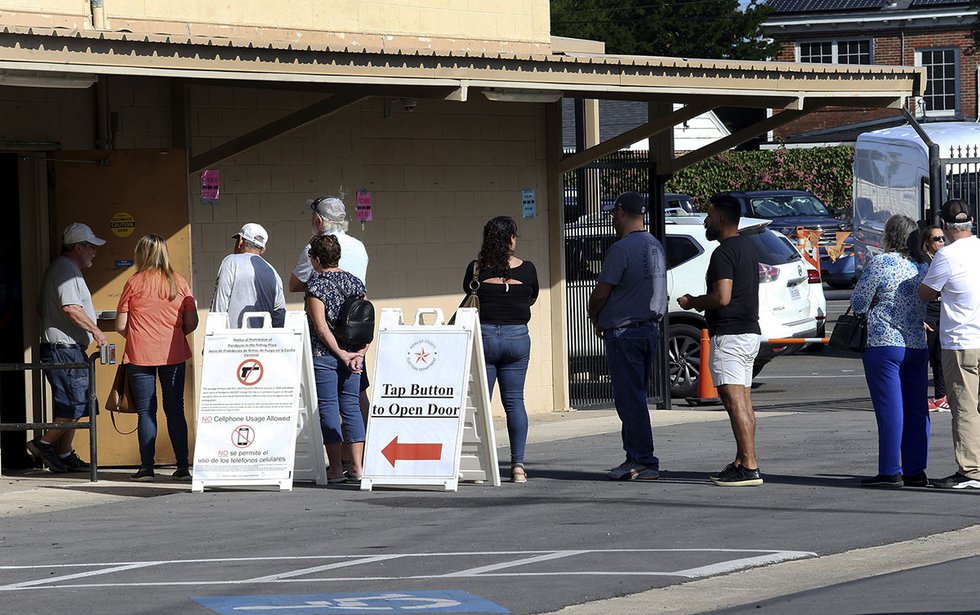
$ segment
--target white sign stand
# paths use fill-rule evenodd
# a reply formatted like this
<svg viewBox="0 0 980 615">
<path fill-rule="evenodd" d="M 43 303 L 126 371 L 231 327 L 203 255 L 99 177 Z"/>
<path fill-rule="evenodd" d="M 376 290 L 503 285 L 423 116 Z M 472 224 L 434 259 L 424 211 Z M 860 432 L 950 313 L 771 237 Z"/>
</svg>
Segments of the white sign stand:
<svg viewBox="0 0 980 615">
<path fill-rule="evenodd" d="M 377 485 L 410 486 L 441 486 L 450 491 L 456 491 L 460 480 L 481 482 L 489 480 L 497 487 L 500 483 L 486 369 L 477 309 L 459 309 L 455 325 L 446 325 L 441 309 L 419 309 L 413 324 L 403 324 L 401 309 L 383 309 L 380 320 L 371 409 L 367 429 L 361 490 L 370 490 Z M 433 315 L 436 321 L 431 325 L 422 324 L 424 315 Z"/>
<path fill-rule="evenodd" d="M 192 491 L 199 492 L 210 486 L 277 486 L 281 490 L 291 490 L 294 477 L 294 463 L 302 459 L 299 470 L 303 478 L 325 485 L 326 477 L 317 410 L 308 327 L 303 312 L 288 312 L 284 328 L 272 328 L 269 313 L 248 313 L 243 321 L 247 323 L 254 317 L 263 320 L 260 328 L 229 329 L 227 315 L 223 313 L 208 314 L 194 456 Z"/>
</svg>

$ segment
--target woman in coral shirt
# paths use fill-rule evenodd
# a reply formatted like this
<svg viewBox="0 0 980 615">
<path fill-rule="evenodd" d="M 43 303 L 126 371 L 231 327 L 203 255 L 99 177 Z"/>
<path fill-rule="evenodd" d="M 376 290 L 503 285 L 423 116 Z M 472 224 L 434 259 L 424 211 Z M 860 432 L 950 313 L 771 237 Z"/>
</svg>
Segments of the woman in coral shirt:
<svg viewBox="0 0 980 615">
<path fill-rule="evenodd" d="M 132 476 L 132 480 L 150 482 L 154 480 L 154 461 L 157 426 L 156 380 L 159 375 L 168 430 L 175 454 L 177 469 L 172 478 L 182 481 L 190 480 L 187 431 L 183 400 L 186 360 L 192 355 L 185 336 L 195 330 L 199 323 L 195 302 L 187 281 L 172 269 L 165 239 L 150 233 L 140 239 L 135 250 L 136 274 L 126 282 L 117 309 L 116 330 L 127 339 L 123 359 L 127 366 L 129 394 L 138 414 L 138 434 L 141 462 L 139 471 Z"/>
</svg>

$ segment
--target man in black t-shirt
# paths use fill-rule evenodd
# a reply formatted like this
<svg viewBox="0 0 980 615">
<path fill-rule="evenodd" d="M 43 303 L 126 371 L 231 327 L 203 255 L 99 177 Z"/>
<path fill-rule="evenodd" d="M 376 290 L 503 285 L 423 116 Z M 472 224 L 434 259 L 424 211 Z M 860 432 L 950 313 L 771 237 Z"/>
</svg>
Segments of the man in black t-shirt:
<svg viewBox="0 0 980 615">
<path fill-rule="evenodd" d="M 758 321 L 759 303 L 759 256 L 752 242 L 739 234 L 740 203 L 729 195 L 714 195 L 710 200 L 708 213 L 704 223 L 708 240 L 720 240 L 720 246 L 712 253 L 706 277 L 707 294 L 696 297 L 686 294 L 676 300 L 683 309 L 693 309 L 704 312 L 711 340 L 709 365 L 714 382 L 730 419 L 737 446 L 736 458 L 718 474 L 709 477 L 715 484 L 725 486 L 754 486 L 763 484 L 755 454 L 755 417 L 751 399 L 751 389 L 753 365 L 761 344 L 761 332 Z"/>
</svg>

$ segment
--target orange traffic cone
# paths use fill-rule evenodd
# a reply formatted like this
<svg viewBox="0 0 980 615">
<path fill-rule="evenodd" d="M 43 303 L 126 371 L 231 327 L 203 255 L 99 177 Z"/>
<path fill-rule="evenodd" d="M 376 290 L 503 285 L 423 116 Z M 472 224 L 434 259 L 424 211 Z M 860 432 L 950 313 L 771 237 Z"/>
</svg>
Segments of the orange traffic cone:
<svg viewBox="0 0 980 615">
<path fill-rule="evenodd" d="M 698 386 L 698 397 L 686 397 L 686 402 L 692 406 L 717 405 L 721 403 L 716 387 L 714 385 L 709 366 L 710 354 L 710 343 L 709 334 L 707 329 L 702 329 Z"/>
</svg>

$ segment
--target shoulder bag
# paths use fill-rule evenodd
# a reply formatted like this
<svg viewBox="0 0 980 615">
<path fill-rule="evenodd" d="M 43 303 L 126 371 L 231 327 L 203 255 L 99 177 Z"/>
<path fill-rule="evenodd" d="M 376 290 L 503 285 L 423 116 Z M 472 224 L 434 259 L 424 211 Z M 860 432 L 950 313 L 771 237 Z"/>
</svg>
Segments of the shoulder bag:
<svg viewBox="0 0 980 615">
<path fill-rule="evenodd" d="M 867 341 L 867 319 L 865 314 L 852 313 L 850 305 L 845 313 L 838 317 L 829 341 L 831 347 L 847 352 L 861 353 L 865 350 Z"/>
<path fill-rule="evenodd" d="M 130 395 L 128 391 L 128 375 L 127 364 L 120 362 L 117 366 L 116 372 L 105 404 L 105 408 L 110 411 L 110 415 L 113 425 L 117 432 L 123 435 L 128 435 L 136 431 L 135 426 L 131 432 L 123 432 L 116 426 L 115 413 L 123 413 L 136 414 L 135 406 L 131 402 Z"/>
<path fill-rule="evenodd" d="M 477 293 L 480 287 L 479 276 L 479 262 L 475 260 L 471 262 L 472 276 L 468 286 L 466 295 L 459 305 L 457 309 L 462 308 L 474 308 L 479 310 L 480 306 L 479 298 Z M 448 324 L 453 325 L 456 319 L 455 313 Z"/>
</svg>

